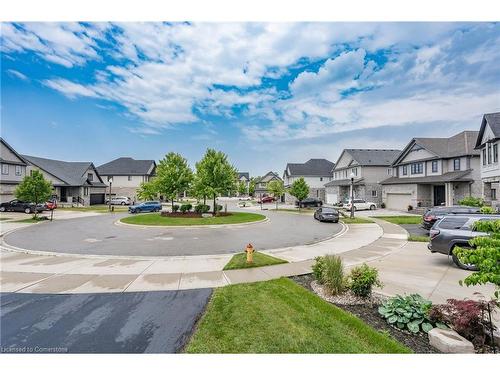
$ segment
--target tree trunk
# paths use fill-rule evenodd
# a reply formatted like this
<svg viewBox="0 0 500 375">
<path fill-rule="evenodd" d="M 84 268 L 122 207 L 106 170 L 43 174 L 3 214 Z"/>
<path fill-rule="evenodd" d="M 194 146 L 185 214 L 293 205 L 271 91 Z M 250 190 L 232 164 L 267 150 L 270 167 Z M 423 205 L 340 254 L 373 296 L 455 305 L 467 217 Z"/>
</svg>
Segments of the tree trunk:
<svg viewBox="0 0 500 375">
<path fill-rule="evenodd" d="M 174 201 L 173 197 L 171 201 L 172 213 L 174 212 Z"/>
<path fill-rule="evenodd" d="M 278 210 L 278 199 L 276 199 L 276 210 Z"/>
<path fill-rule="evenodd" d="M 213 215 L 215 218 L 216 214 L 216 196 L 214 193 L 213 200 Z"/>
</svg>

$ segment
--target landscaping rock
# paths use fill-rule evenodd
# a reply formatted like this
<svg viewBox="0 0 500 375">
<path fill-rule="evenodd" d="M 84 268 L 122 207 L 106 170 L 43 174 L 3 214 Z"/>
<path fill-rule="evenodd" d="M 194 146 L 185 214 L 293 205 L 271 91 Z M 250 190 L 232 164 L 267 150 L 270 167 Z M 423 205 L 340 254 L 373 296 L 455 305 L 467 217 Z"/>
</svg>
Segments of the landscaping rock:
<svg viewBox="0 0 500 375">
<path fill-rule="evenodd" d="M 428 334 L 430 345 L 444 353 L 475 353 L 474 347 L 472 343 L 454 331 L 450 330 L 437 328 L 433 328 Z"/>
</svg>

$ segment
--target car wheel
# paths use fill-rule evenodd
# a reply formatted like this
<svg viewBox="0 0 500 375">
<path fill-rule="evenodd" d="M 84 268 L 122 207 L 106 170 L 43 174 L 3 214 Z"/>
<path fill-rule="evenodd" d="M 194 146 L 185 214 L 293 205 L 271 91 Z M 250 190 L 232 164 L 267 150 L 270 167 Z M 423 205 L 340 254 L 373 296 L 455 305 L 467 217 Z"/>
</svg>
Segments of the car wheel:
<svg viewBox="0 0 500 375">
<path fill-rule="evenodd" d="M 119 203 L 123 206 L 125 205 L 125 202 L 123 202 Z"/>
<path fill-rule="evenodd" d="M 454 251 L 456 247 L 453 248 L 451 255 L 452 255 L 452 259 L 454 263 L 457 267 L 462 269 L 465 270 L 473 271 L 477 271 L 478 269 L 475 265 L 471 264 L 465 264 L 461 262 L 459 258 L 455 255 L 455 251 Z"/>
<path fill-rule="evenodd" d="M 5 212 L 6 210 L 6 208 L 4 207 L 0 207 L 0 212 Z"/>
<path fill-rule="evenodd" d="M 30 214 L 31 213 L 31 209 L 29 208 L 27 208 L 23 211 L 27 214 Z"/>
<path fill-rule="evenodd" d="M 376 209 L 375 205 L 371 205 L 370 208 L 370 210 L 375 210 Z"/>
</svg>

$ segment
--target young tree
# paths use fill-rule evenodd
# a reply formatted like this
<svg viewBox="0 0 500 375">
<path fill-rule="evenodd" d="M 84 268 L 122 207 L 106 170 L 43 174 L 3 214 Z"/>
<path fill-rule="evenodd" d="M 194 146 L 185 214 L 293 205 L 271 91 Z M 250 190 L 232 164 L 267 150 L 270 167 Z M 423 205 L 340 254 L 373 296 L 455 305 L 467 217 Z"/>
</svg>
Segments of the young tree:
<svg viewBox="0 0 500 375">
<path fill-rule="evenodd" d="M 158 188 L 155 179 L 149 180 L 151 181 L 141 183 L 138 189 L 137 194 L 140 199 L 147 200 L 152 200 L 157 198 L 158 194 Z"/>
<path fill-rule="evenodd" d="M 299 179 L 295 180 L 292 184 L 291 188 L 289 189 L 289 193 L 296 198 L 299 202 L 299 210 L 300 212 L 301 205 L 301 201 L 307 197 L 309 193 L 309 187 L 302 176 Z"/>
<path fill-rule="evenodd" d="M 241 196 L 246 194 L 247 192 L 247 186 L 245 182 L 243 181 L 239 181 L 238 186 L 238 194 Z"/>
<path fill-rule="evenodd" d="M 259 177 L 252 177 L 250 180 L 248 190 L 249 195 L 253 197 L 255 195 L 256 183 L 257 180 L 261 178 Z"/>
<path fill-rule="evenodd" d="M 193 173 L 188 164 L 187 160 L 177 153 L 170 152 L 158 163 L 154 185 L 157 189 L 158 193 L 165 196 L 172 201 L 172 211 L 174 206 L 174 201 L 178 196 L 180 194 L 189 189 L 191 183 L 193 179 Z"/>
<path fill-rule="evenodd" d="M 213 215 L 215 216 L 217 211 L 216 206 L 216 197 L 223 193 L 234 190 L 235 182 L 237 179 L 237 171 L 235 167 L 230 164 L 227 158 L 227 155 L 222 152 L 211 149 L 207 149 L 203 159 L 196 164 L 196 174 L 202 187 L 203 185 L 203 191 L 207 193 L 207 196 L 213 197 Z"/>
<path fill-rule="evenodd" d="M 190 191 L 190 195 L 194 197 L 199 201 L 199 200 L 203 199 L 203 203 L 205 206 L 206 202 L 206 199 L 210 192 L 208 190 L 203 184 L 203 182 L 198 172 L 194 176 Z"/>
<path fill-rule="evenodd" d="M 272 194 L 275 199 L 276 205 L 276 209 L 278 209 L 278 203 L 282 196 L 285 192 L 287 190 L 285 190 L 283 182 L 279 180 L 274 180 L 270 182 L 269 182 L 267 187 L 268 191 Z"/>
<path fill-rule="evenodd" d="M 44 178 L 42 173 L 37 170 L 33 170 L 31 176 L 25 176 L 21 183 L 16 187 L 15 194 L 16 198 L 22 201 L 34 203 L 36 207 L 39 204 L 47 201 L 51 196 L 53 188 L 51 183 Z M 37 216 L 37 210 L 35 209 L 33 218 L 34 216 L 35 220 Z"/>
</svg>

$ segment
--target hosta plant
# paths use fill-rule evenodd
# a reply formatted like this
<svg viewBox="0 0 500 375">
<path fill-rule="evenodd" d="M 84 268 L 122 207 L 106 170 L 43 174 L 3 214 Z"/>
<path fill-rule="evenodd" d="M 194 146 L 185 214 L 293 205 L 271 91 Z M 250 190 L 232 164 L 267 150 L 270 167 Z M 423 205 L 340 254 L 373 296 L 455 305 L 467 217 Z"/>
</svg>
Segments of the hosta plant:
<svg viewBox="0 0 500 375">
<path fill-rule="evenodd" d="M 426 300 L 421 296 L 416 294 L 402 296 L 398 295 L 389 299 L 380 306 L 378 310 L 381 315 L 385 318 L 388 323 L 395 326 L 400 329 L 407 330 L 413 333 L 418 333 L 422 331 L 426 333 L 430 331 L 434 327 L 433 323 L 429 320 L 428 312 L 432 305 L 430 301 Z"/>
</svg>

